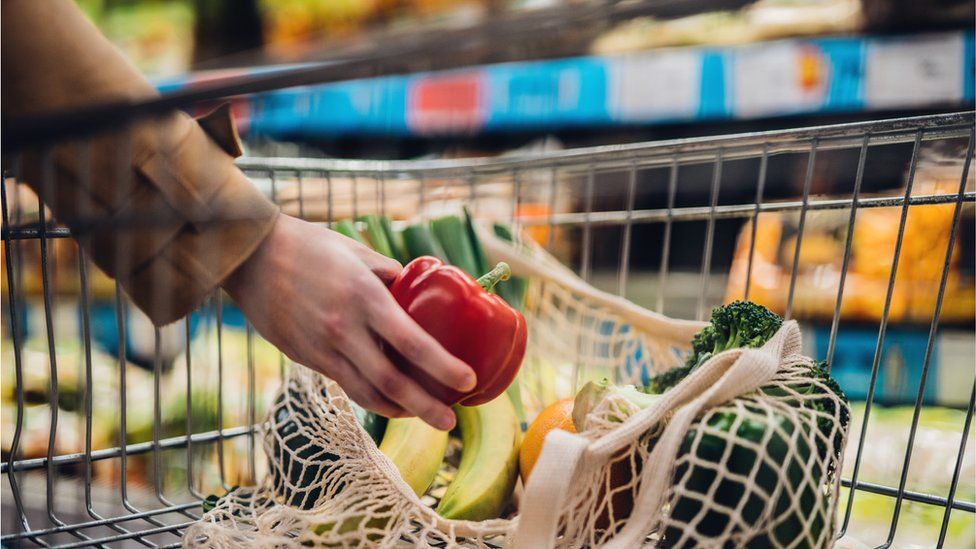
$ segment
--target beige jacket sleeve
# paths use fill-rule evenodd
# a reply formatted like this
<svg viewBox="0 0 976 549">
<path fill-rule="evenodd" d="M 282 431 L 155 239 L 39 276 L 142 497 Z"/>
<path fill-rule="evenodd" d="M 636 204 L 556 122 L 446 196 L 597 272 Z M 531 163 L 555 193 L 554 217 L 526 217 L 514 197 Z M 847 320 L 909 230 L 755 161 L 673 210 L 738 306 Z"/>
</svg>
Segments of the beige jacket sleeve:
<svg viewBox="0 0 976 549">
<path fill-rule="evenodd" d="M 176 320 L 200 304 L 204 297 L 249 256 L 269 232 L 279 212 L 233 164 L 236 134 L 214 117 L 205 127 L 183 113 L 173 112 L 94 136 L 20 154 L 20 177 L 37 192 L 58 220 L 75 230 L 95 263 L 122 284 L 134 303 L 159 326 Z M 71 0 L 3 0 L 0 35 L 2 54 L 2 108 L 5 116 L 20 116 L 113 101 L 149 99 L 158 92 L 92 25 Z M 214 116 L 229 116 L 226 110 Z"/>
</svg>

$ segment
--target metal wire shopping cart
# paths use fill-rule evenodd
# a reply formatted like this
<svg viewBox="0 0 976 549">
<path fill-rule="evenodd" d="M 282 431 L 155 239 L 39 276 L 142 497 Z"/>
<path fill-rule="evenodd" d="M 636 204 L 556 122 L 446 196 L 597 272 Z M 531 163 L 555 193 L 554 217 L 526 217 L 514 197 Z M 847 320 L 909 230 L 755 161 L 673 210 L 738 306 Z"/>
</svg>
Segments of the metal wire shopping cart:
<svg viewBox="0 0 976 549">
<path fill-rule="evenodd" d="M 465 202 L 477 216 L 514 223 L 591 283 L 671 316 L 703 318 L 710 307 L 735 297 L 756 299 L 816 327 L 809 352 L 867 381 L 854 421 L 859 425 L 847 449 L 843 485 L 853 489 L 841 506 L 841 534 L 870 545 L 950 544 L 972 533 L 976 509 L 970 434 L 976 390 L 971 366 L 949 382 L 956 390 L 944 437 L 938 438 L 923 422 L 936 384 L 936 351 L 947 326 L 972 341 L 972 240 L 966 233 L 976 195 L 970 169 L 975 138 L 972 112 L 782 131 L 592 148 L 510 158 L 438 161 L 352 161 L 291 158 L 243 158 L 238 165 L 288 213 L 323 223 L 376 211 L 398 219 L 423 218 Z M 99 273 L 34 196 L 17 182 L 17 159 L 5 164 L 3 203 L 4 301 L 3 332 L 3 544 L 10 545 L 112 546 L 117 545 L 173 546 L 200 515 L 202 498 L 257 479 L 265 468 L 258 438 L 264 411 L 288 365 L 218 292 L 197 312 L 165 329 L 154 329 L 130 307 L 120 287 Z M 902 337 L 903 324 L 921 335 L 920 356 L 903 356 L 904 386 L 891 388 L 891 339 Z M 895 428 L 876 426 L 879 404 L 906 404 Z M 842 356 L 858 336 L 869 343 L 859 365 Z M 839 187 L 821 189 L 823 165 L 841 169 Z M 893 164 L 904 179 L 877 181 Z M 939 462 L 942 475 L 930 483 L 931 459 Z M 880 446 L 890 464 L 875 471 Z M 938 219 L 927 225 L 918 217 L 925 211 Z M 916 515 L 936 516 L 920 527 Z M 919 237 L 929 239 L 921 252 L 916 250 Z"/>
</svg>

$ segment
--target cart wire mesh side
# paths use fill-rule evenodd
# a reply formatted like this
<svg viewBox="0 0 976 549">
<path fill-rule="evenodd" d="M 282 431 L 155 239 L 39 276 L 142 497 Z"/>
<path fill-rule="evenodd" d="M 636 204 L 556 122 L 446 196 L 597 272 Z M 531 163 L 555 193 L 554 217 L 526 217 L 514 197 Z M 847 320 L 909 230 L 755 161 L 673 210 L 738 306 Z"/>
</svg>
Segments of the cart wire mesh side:
<svg viewBox="0 0 976 549">
<path fill-rule="evenodd" d="M 974 148 L 973 112 L 766 132 L 589 148 L 492 159 L 376 161 L 244 157 L 237 164 L 286 213 L 324 224 L 373 212 L 401 221 L 431 218 L 467 206 L 476 218 L 513 224 L 593 285 L 673 317 L 706 319 L 711 307 L 736 298 L 757 300 L 804 325 L 807 353 L 825 361 L 855 402 L 854 427 L 845 455 L 838 538 L 877 547 L 971 543 L 976 517 L 972 436 L 976 380 L 972 366 Z M 3 200 L 3 544 L 7 546 L 177 546 L 184 529 L 202 516 L 201 500 L 259 479 L 265 470 L 260 438 L 264 414 L 287 368 L 295 366 L 261 337 L 218 289 L 200 309 L 175 324 L 156 329 L 128 301 L 120 286 L 98 271 L 70 234 L 19 180 L 19 155 L 5 156 Z M 78 165 L 89 161 L 87 142 L 79 141 Z"/>
</svg>

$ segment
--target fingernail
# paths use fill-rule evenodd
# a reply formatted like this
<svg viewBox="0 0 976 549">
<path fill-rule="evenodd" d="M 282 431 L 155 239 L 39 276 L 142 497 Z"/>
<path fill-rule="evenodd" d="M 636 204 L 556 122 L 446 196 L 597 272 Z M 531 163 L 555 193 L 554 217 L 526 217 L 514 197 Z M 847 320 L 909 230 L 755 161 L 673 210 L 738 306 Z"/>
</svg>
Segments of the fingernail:
<svg viewBox="0 0 976 549">
<path fill-rule="evenodd" d="M 439 429 L 443 431 L 449 431 L 454 428 L 455 422 L 455 417 L 453 413 L 449 412 L 440 417 L 437 421 L 435 426 Z"/>
<path fill-rule="evenodd" d="M 459 385 L 459 390 L 464 392 L 473 390 L 477 384 L 477 377 L 474 373 L 470 373 L 465 375 Z"/>
</svg>

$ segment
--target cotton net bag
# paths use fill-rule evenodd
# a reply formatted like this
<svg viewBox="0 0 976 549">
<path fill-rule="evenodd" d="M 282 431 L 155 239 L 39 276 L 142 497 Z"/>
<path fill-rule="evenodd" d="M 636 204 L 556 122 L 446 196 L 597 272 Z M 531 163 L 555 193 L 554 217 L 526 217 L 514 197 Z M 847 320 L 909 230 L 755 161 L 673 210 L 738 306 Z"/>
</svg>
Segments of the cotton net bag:
<svg viewBox="0 0 976 549">
<path fill-rule="evenodd" d="M 302 367 L 293 367 L 264 424 L 264 448 L 270 471 L 258 486 L 235 489 L 185 532 L 183 542 L 189 547 L 410 546 L 541 547 L 633 547 L 643 545 L 674 547 L 823 547 L 832 544 L 842 451 L 846 435 L 847 404 L 809 373 L 812 360 L 802 355 L 797 323 L 788 321 L 762 349 L 733 349 L 716 355 L 643 411 L 623 398 L 611 395 L 591 410 L 581 433 L 551 432 L 513 516 L 480 522 L 446 520 L 420 501 L 358 423 L 343 391 L 333 382 Z M 682 363 L 692 338 L 704 323 L 670 319 L 591 287 L 536 245 L 507 243 L 485 230 L 478 231 L 490 261 L 506 261 L 528 284 L 524 311 L 530 338 L 518 382 L 528 419 L 553 400 L 574 394 L 583 381 L 606 378 L 617 384 L 639 383 Z"/>
</svg>

